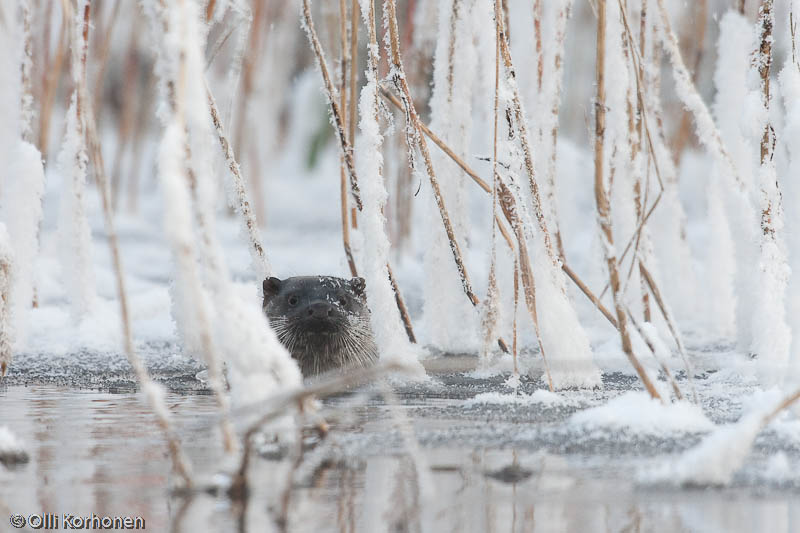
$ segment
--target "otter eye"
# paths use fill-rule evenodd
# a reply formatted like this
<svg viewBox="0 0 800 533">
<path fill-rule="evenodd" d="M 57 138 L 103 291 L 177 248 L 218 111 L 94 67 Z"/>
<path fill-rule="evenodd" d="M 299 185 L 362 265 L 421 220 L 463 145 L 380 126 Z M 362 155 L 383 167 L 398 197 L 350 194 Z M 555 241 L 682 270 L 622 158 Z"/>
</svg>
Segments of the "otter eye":
<svg viewBox="0 0 800 533">
<path fill-rule="evenodd" d="M 337 296 L 337 301 L 338 305 L 342 307 L 346 307 L 348 303 L 348 299 L 346 294 L 340 292 Z"/>
<path fill-rule="evenodd" d="M 297 296 L 293 295 L 292 295 L 288 297 L 288 302 L 290 306 L 294 306 L 297 305 L 298 301 L 298 300 Z"/>
</svg>

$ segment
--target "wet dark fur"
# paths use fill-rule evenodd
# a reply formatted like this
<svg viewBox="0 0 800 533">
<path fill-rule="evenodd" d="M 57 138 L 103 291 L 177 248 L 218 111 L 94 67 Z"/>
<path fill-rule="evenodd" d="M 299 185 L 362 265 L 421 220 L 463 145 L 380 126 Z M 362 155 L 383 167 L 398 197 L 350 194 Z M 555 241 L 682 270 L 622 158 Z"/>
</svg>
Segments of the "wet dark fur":
<svg viewBox="0 0 800 533">
<path fill-rule="evenodd" d="M 370 313 L 366 303 L 364 278 L 345 279 L 329 276 L 292 277 L 282 280 L 272 277 L 263 281 L 264 294 L 263 309 L 279 339 L 297 361 L 304 376 L 310 376 L 338 368 L 365 366 L 373 363 L 377 358 L 377 349 L 370 326 Z"/>
</svg>

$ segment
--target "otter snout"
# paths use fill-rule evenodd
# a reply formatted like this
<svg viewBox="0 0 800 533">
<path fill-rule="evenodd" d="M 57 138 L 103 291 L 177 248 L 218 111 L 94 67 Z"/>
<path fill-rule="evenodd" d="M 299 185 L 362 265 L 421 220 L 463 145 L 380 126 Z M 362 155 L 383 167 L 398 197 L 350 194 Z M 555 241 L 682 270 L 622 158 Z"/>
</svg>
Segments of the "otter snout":
<svg viewBox="0 0 800 533">
<path fill-rule="evenodd" d="M 315 301 L 308 305 L 307 311 L 307 315 L 312 318 L 322 319 L 326 319 L 332 316 L 334 312 L 334 308 L 330 303 L 323 301 Z"/>
</svg>

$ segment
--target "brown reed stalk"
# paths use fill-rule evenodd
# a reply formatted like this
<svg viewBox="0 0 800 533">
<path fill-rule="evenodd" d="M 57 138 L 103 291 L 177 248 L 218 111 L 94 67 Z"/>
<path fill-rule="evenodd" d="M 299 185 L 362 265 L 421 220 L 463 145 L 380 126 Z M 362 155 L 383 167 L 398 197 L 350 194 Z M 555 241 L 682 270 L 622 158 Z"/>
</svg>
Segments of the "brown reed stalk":
<svg viewBox="0 0 800 533">
<path fill-rule="evenodd" d="M 555 89 L 552 95 L 551 110 L 553 117 L 553 126 L 550 132 L 551 142 L 551 150 L 546 179 L 548 184 L 547 198 L 548 206 L 552 217 L 552 224 L 551 228 L 559 256 L 565 261 L 565 252 L 557 214 L 555 192 L 556 188 L 555 182 L 557 155 L 557 145 L 559 126 L 559 116 L 563 78 L 562 67 L 562 54 L 564 47 L 567 21 L 570 16 L 572 0 L 569 0 L 560 10 L 557 16 L 554 46 L 555 50 L 552 75 L 555 80 Z"/>
<path fill-rule="evenodd" d="M 732 178 L 739 193 L 743 195 L 748 194 L 748 189 L 738 172 L 720 134 L 719 130 L 702 98 L 698 93 L 681 55 L 677 38 L 671 26 L 669 15 L 663 0 L 657 0 L 662 25 L 663 43 L 672 64 L 678 95 L 694 117 L 698 132 L 704 132 L 699 135 L 699 140 L 716 156 Z"/>
<path fill-rule="evenodd" d="M 244 221 L 250 242 L 251 251 L 260 266 L 263 274 L 267 277 L 272 271 L 271 267 L 265 252 L 257 220 L 249 200 L 245 182 L 239 165 L 225 133 L 219 114 L 215 100 L 207 84 L 206 90 L 210 113 L 221 148 L 230 172 L 237 201 L 236 209 Z"/>
<path fill-rule="evenodd" d="M 670 383 L 677 399 L 682 401 L 684 397 L 677 383 L 669 369 L 657 354 L 657 351 L 653 340 L 638 321 L 630 309 L 626 307 L 628 317 L 635 328 L 652 353 L 654 357 Z"/>
<path fill-rule="evenodd" d="M 347 12 L 345 0 L 339 0 L 341 49 L 340 62 L 340 105 L 344 114 L 342 119 L 345 128 L 349 119 L 348 140 L 352 147 L 354 143 L 354 120 L 355 100 L 351 99 L 350 106 L 351 111 L 348 116 L 347 86 L 347 68 L 350 56 L 350 51 L 348 47 L 346 26 Z M 348 203 L 347 199 L 348 195 L 346 173 L 346 165 L 343 154 L 340 158 L 340 195 L 342 226 L 342 235 L 343 245 L 351 276 L 357 277 L 358 275 L 350 243 L 350 227 Z"/>
<path fill-rule="evenodd" d="M 492 188 L 470 167 L 437 135 L 421 120 L 419 123 L 420 129 L 431 141 L 449 157 L 486 193 L 492 194 Z M 604 307 L 600 301 L 591 291 L 586 284 L 582 282 L 575 272 L 564 262 L 560 267 L 580 289 L 610 321 L 616 327 L 616 320 L 610 312 Z M 499 217 L 495 214 L 495 222 L 509 247 L 514 252 L 515 246 L 511 236 Z M 381 95 L 396 107 L 402 110 L 402 103 L 382 86 Z"/>
<path fill-rule="evenodd" d="M 759 38 L 760 42 L 757 56 L 757 60 L 762 96 L 762 105 L 768 112 L 770 104 L 770 69 L 772 61 L 773 6 L 773 0 L 762 0 L 759 12 L 760 25 L 759 32 Z M 771 150 L 771 140 L 770 136 L 771 126 L 768 120 L 765 126 L 760 145 L 760 162 L 762 166 L 772 157 Z M 767 199 L 767 203 L 762 212 L 762 228 L 772 227 L 769 220 L 772 207 Z"/>
<path fill-rule="evenodd" d="M 169 418 L 169 413 L 154 393 L 156 385 L 151 379 L 142 361 L 136 352 L 133 342 L 123 269 L 110 198 L 110 189 L 104 167 L 101 148 L 87 90 L 86 65 L 91 8 L 88 1 L 84 10 L 81 41 L 76 34 L 72 46 L 80 46 L 81 75 L 76 88 L 77 98 L 78 121 L 82 124 L 96 181 L 100 192 L 105 227 L 109 244 L 119 300 L 125 353 L 150 404 L 159 426 L 165 435 L 174 469 L 188 488 L 193 486 L 190 463 L 185 455 Z"/>
<path fill-rule="evenodd" d="M 366 23 L 368 27 L 368 34 L 370 49 L 367 55 L 368 63 L 368 67 L 371 75 L 376 81 L 375 108 L 374 110 L 376 123 L 378 119 L 378 88 L 377 84 L 378 74 L 379 50 L 375 25 L 374 1 L 370 0 Z M 387 260 L 386 264 L 389 280 L 393 290 L 397 307 L 405 329 L 410 342 L 417 343 L 408 311 L 398 284 L 394 275 L 390 264 Z M 350 139 L 354 139 L 354 129 L 352 134 Z M 352 106 L 355 107 L 355 100 L 352 100 Z"/>
<path fill-rule="evenodd" d="M 454 78 L 455 58 L 457 25 L 459 13 L 459 8 L 461 4 L 461 0 L 453 0 L 451 6 L 449 35 L 447 63 L 448 69 L 447 82 L 448 98 L 447 96 L 448 103 L 452 101 L 452 97 L 454 85 Z"/>
<path fill-rule="evenodd" d="M 543 0 L 534 0 L 533 7 L 534 31 L 536 66 L 536 79 L 538 91 L 542 91 L 544 64 L 544 58 L 542 42 L 542 28 L 543 6 Z"/>
<path fill-rule="evenodd" d="M 355 142 L 355 130 L 357 119 L 357 107 L 358 97 L 357 93 L 358 77 L 358 31 L 359 9 L 358 0 L 352 0 L 351 4 L 350 31 L 350 54 L 349 58 L 350 68 L 350 87 L 349 130 L 349 140 L 352 146 Z"/>
<path fill-rule="evenodd" d="M 429 138 L 447 155 L 480 187 L 486 192 L 491 194 L 492 190 L 486 182 L 481 179 L 476 172 L 469 167 L 452 149 L 424 124 L 420 121 L 421 131 Z M 569 278 L 584 294 L 604 316 L 614 328 L 619 330 L 617 319 L 603 304 L 599 299 L 566 262 L 562 262 L 561 268 Z M 499 219 L 495 214 L 495 224 L 500 231 L 514 255 L 516 262 L 517 256 L 513 240 Z M 390 93 L 385 88 L 381 87 L 381 93 L 384 98 L 401 110 L 403 105 Z M 500 338 L 499 342 L 503 347 L 504 343 Z M 508 190 L 507 195 L 513 199 Z M 655 354 L 654 347 L 651 351 Z M 504 347 L 504 351 L 510 351 Z M 514 209 L 512 205 L 510 210 Z"/>
<path fill-rule="evenodd" d="M 32 15 L 30 6 L 28 1 L 23 1 L 19 3 L 22 17 L 23 35 L 23 56 L 21 64 L 21 100 L 20 104 L 21 114 L 21 127 L 22 139 L 27 142 L 33 142 L 33 132 L 32 128 L 34 115 L 33 106 L 34 99 L 33 94 L 32 80 L 33 72 L 33 40 L 31 30 L 31 21 Z"/>
<path fill-rule="evenodd" d="M 509 42 L 504 23 L 505 17 L 496 15 L 495 19 L 500 41 L 500 49 L 505 68 L 505 72 L 513 93 L 512 104 L 513 118 L 512 125 L 516 130 L 522 149 L 526 172 L 527 173 L 534 213 L 544 240 L 545 251 L 553 264 L 558 266 L 558 258 L 553 248 L 550 234 L 547 225 L 540 193 L 534 170 L 533 155 L 529 139 L 525 117 L 517 84 L 515 71 L 511 55 Z M 499 3 L 502 11 L 502 0 L 494 0 Z"/>
<path fill-rule="evenodd" d="M 640 271 L 650 291 L 653 295 L 659 309 L 677 346 L 687 374 L 687 378 L 692 389 L 693 395 L 696 401 L 696 393 L 694 390 L 693 377 L 692 379 L 693 372 L 689 363 L 688 357 L 676 324 L 667 309 L 664 300 L 658 287 L 649 271 L 644 264 L 640 262 Z"/>
<path fill-rule="evenodd" d="M 357 181 L 357 177 L 354 163 L 352 146 L 347 137 L 342 113 L 336 101 L 336 91 L 331 79 L 323 50 L 315 29 L 310 7 L 310 0 L 303 0 L 303 25 L 320 69 L 323 79 L 326 96 L 331 109 L 337 134 L 350 179 L 351 191 L 354 200 L 359 211 L 363 208 Z"/>
<path fill-rule="evenodd" d="M 12 360 L 13 354 L 12 320 L 11 295 L 13 272 L 14 265 L 13 265 L 8 242 L 1 243 L 3 250 L 0 250 L 0 378 L 3 378 L 6 374 L 8 367 Z M 0 26 L 2 26 L 2 21 L 0 21 Z"/>
<path fill-rule="evenodd" d="M 68 29 L 71 23 L 69 19 L 70 7 L 69 0 L 61 0 L 62 6 L 62 18 L 57 50 L 53 64 L 48 66 L 45 76 L 43 93 L 41 103 L 41 109 L 39 117 L 39 132 L 38 145 L 43 159 L 47 161 L 50 126 L 57 88 L 60 81 L 69 42 Z"/>
<path fill-rule="evenodd" d="M 519 375 L 518 360 L 518 348 L 517 344 L 518 340 L 517 327 L 518 321 L 519 291 L 520 271 L 518 258 L 515 254 L 514 258 L 513 271 L 514 278 L 513 287 L 513 301 L 514 301 L 512 326 L 513 328 L 512 348 L 513 360 L 513 371 L 515 375 Z"/>
<path fill-rule="evenodd" d="M 413 103 L 400 56 L 396 11 L 396 0 L 385 0 L 384 6 L 390 34 L 389 49 L 391 56 L 390 60 L 394 74 L 392 78 L 403 105 L 408 130 L 414 133 L 410 138 L 407 134 L 409 156 L 412 166 L 414 165 L 414 144 L 418 147 L 423 157 L 427 173 L 446 233 L 462 284 L 463 290 L 474 306 L 480 303 L 472 288 L 467 271 L 462 258 L 461 251 L 456 238 L 433 167 L 428 147 L 420 126 L 420 120 Z"/>
<path fill-rule="evenodd" d="M 499 186 L 498 199 L 505 216 L 509 221 L 516 237 L 521 279 L 523 287 L 523 292 L 527 308 L 532 320 L 544 366 L 546 379 L 551 392 L 555 390 L 545 352 L 540 330 L 536 305 L 536 299 L 535 282 L 523 226 L 517 214 L 518 210 L 514 196 L 505 183 L 500 180 L 498 174 L 498 182 Z"/>
<path fill-rule="evenodd" d="M 392 269 L 389 263 L 387 261 L 387 269 L 390 283 L 394 293 L 396 303 L 408 337 L 411 343 L 416 343 L 417 341 L 413 329 L 409 314 L 395 277 L 394 277 Z"/>
<path fill-rule="evenodd" d="M 690 40 L 693 45 L 695 51 L 692 72 L 692 80 L 695 85 L 697 84 L 703 54 L 706 31 L 706 23 L 708 12 L 707 0 L 696 0 L 694 3 L 696 14 L 692 17 L 694 30 L 694 34 Z M 691 116 L 689 112 L 684 109 L 681 114 L 681 120 L 673 139 L 673 158 L 675 165 L 679 164 L 681 155 L 690 137 L 691 131 Z M 647 2 L 644 0 L 643 5 Z"/>
<path fill-rule="evenodd" d="M 606 0 L 598 0 L 597 5 L 596 72 L 595 126 L 594 155 L 594 188 L 599 224 L 604 240 L 604 253 L 608 268 L 612 293 L 623 350 L 652 398 L 662 399 L 634 353 L 627 327 L 627 316 L 623 306 L 617 261 L 613 246 L 613 236 L 610 207 L 603 175 L 605 124 L 605 79 L 604 74 L 605 66 Z"/>
<path fill-rule="evenodd" d="M 630 57 L 636 78 L 637 98 L 638 105 L 641 110 L 641 122 L 647 144 L 649 161 L 652 162 L 659 188 L 658 194 L 644 216 L 639 218 L 636 229 L 629 239 L 618 261 L 623 262 L 632 245 L 634 246 L 634 253 L 638 252 L 639 245 L 643 228 L 658 205 L 664 193 L 664 186 L 657 158 L 647 117 L 647 110 L 644 95 L 644 82 L 643 78 L 644 68 L 641 56 L 636 46 L 634 37 L 627 18 L 627 12 L 622 0 L 617 0 L 619 5 L 628 45 L 628 48 L 631 52 Z M 642 210 L 647 202 L 647 196 L 648 184 L 645 182 L 645 195 Z M 610 285 L 606 284 L 600 295 L 600 299 L 604 296 Z M 626 279 L 630 278 L 635 261 L 633 260 Z"/>
<path fill-rule="evenodd" d="M 137 56 L 138 33 L 139 20 L 138 16 L 133 23 L 132 29 L 125 61 L 124 76 L 125 83 L 123 88 L 122 111 L 118 129 L 117 138 L 118 147 L 115 153 L 112 167 L 111 182 L 112 206 L 116 212 L 118 204 L 121 180 L 121 168 L 125 149 L 128 145 L 133 127 L 136 120 L 135 112 L 137 79 L 140 73 L 139 62 Z"/>
<path fill-rule="evenodd" d="M 115 24 L 118 18 L 120 7 L 124 2 L 118 1 L 113 3 L 112 12 L 108 24 L 103 37 L 97 48 L 98 52 L 97 59 L 93 62 L 98 66 L 95 80 L 93 108 L 95 110 L 96 118 L 99 120 L 102 110 L 103 85 L 111 46 L 111 41 Z M 96 12 L 96 18 L 100 18 L 100 11 Z"/>
</svg>

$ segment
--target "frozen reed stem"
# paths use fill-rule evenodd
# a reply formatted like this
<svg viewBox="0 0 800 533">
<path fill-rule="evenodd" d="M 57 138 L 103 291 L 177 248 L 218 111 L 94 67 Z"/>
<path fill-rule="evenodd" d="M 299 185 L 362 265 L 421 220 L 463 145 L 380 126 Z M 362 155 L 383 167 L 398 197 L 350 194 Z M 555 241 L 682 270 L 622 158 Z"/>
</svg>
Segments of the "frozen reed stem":
<svg viewBox="0 0 800 533">
<path fill-rule="evenodd" d="M 383 141 L 379 125 L 379 100 L 378 69 L 380 54 L 375 26 L 374 1 L 362 6 L 369 42 L 367 60 L 366 84 L 362 90 L 360 105 L 361 114 L 359 147 L 364 157 L 359 160 L 365 203 L 362 215 L 362 225 L 365 247 L 362 259 L 365 277 L 372 288 L 367 301 L 374 312 L 383 314 L 382 327 L 374 327 L 379 345 L 382 351 L 402 350 L 406 349 L 395 336 L 392 324 L 385 330 L 384 326 L 394 322 L 390 308 L 388 288 L 391 292 L 408 339 L 412 343 L 417 343 L 407 309 L 389 261 L 390 242 L 386 234 L 386 221 L 383 213 L 387 196 L 383 174 L 383 159 L 381 153 Z M 388 277 L 389 285 L 385 285 L 384 276 Z"/>
<path fill-rule="evenodd" d="M 668 13 L 664 5 L 664 0 L 657 0 L 660 15 L 662 23 L 661 38 L 664 46 L 669 56 L 674 72 L 677 94 L 684 104 L 694 115 L 698 138 L 717 158 L 722 166 L 733 178 L 737 188 L 742 194 L 746 194 L 747 189 L 745 184 L 742 180 L 732 159 L 723 142 L 719 131 L 707 107 L 702 98 L 698 93 L 681 55 L 677 37 L 672 29 Z"/>
<path fill-rule="evenodd" d="M 633 351 L 630 337 L 627 327 L 627 317 L 620 292 L 620 284 L 617 259 L 614 249 L 610 207 L 604 173 L 605 97 L 605 81 L 604 77 L 605 65 L 606 25 L 606 0 L 597 0 L 596 83 L 597 91 L 595 103 L 594 178 L 594 188 L 599 224 L 602 234 L 604 253 L 608 268 L 611 288 L 623 350 L 652 398 L 662 399 Z"/>
<path fill-rule="evenodd" d="M 356 104 L 355 95 L 351 93 L 350 105 L 348 114 L 347 81 L 347 69 L 350 59 L 351 52 L 348 48 L 346 24 L 347 20 L 347 12 L 345 0 L 339 0 L 340 20 L 341 53 L 340 70 L 340 105 L 343 112 L 344 125 L 348 131 L 348 141 L 352 147 L 355 141 L 355 114 Z M 358 274 L 350 243 L 350 220 L 347 198 L 348 194 L 346 165 L 343 155 L 340 159 L 340 193 L 343 245 L 351 276 L 357 278 Z"/>
<path fill-rule="evenodd" d="M 655 343 L 648 333 L 638 321 L 630 309 L 626 307 L 627 314 L 633 325 L 652 353 L 657 362 L 669 381 L 677 399 L 681 400 L 685 399 L 678 385 L 669 369 L 658 354 Z"/>
<path fill-rule="evenodd" d="M 436 134 L 424 123 L 419 121 L 420 129 L 434 144 L 446 154 L 482 189 L 488 194 L 492 194 L 492 188 L 458 155 Z M 576 285 L 609 321 L 617 329 L 617 322 L 613 315 L 592 292 L 589 288 L 564 261 L 560 267 Z M 514 252 L 515 248 L 512 237 L 496 213 L 495 222 L 509 248 Z M 401 102 L 382 86 L 381 91 L 382 96 L 400 110 L 403 109 Z"/>
<path fill-rule="evenodd" d="M 265 252 L 257 219 L 251 205 L 248 195 L 245 182 L 239 165 L 224 130 L 215 100 L 210 90 L 206 84 L 206 90 L 212 121 L 232 179 L 233 190 L 235 194 L 236 202 L 233 206 L 240 215 L 250 242 L 249 249 L 255 266 L 261 279 L 271 276 L 272 269 Z"/>
<path fill-rule="evenodd" d="M 477 305 L 479 300 L 473 291 L 471 284 L 445 203 L 433 167 L 428 147 L 420 126 L 421 122 L 414 106 L 400 56 L 399 41 L 396 13 L 396 0 L 384 0 L 384 10 L 388 26 L 390 39 L 387 47 L 390 52 L 390 67 L 393 83 L 399 92 L 405 114 L 409 161 L 415 167 L 414 144 L 418 147 L 423 157 L 427 173 L 433 192 L 434 197 L 442 220 L 461 281 L 463 290 L 473 305 Z"/>
<path fill-rule="evenodd" d="M 34 98 L 32 85 L 33 53 L 33 43 L 31 31 L 31 24 L 32 14 L 29 0 L 21 0 L 19 3 L 20 10 L 22 15 L 23 36 L 23 54 L 21 68 L 21 79 L 22 83 L 20 96 L 21 100 L 20 104 L 21 114 L 21 127 L 22 139 L 27 142 L 33 143 L 33 122 L 35 114 L 33 107 Z"/>
<path fill-rule="evenodd" d="M 115 229 L 110 194 L 110 189 L 103 162 L 101 148 L 91 107 L 88 96 L 85 65 L 86 55 L 82 54 L 84 67 L 76 89 L 80 111 L 79 119 L 83 124 L 83 130 L 87 138 L 87 143 L 97 185 L 100 192 L 105 227 L 109 243 L 119 299 L 123 336 L 124 350 L 158 423 L 167 440 L 173 467 L 188 488 L 193 486 L 191 467 L 172 425 L 168 410 L 163 399 L 163 391 L 159 385 L 152 381 L 142 361 L 136 352 L 133 342 L 124 276 L 117 235 Z M 81 47 L 85 50 L 88 45 L 88 38 L 90 15 L 90 4 L 85 4 Z M 72 46 L 79 46 L 76 41 Z"/>
<path fill-rule="evenodd" d="M 543 362 L 546 378 L 550 391 L 555 390 L 542 339 L 536 305 L 536 296 L 533 270 L 531 266 L 529 253 L 522 223 L 517 215 L 517 209 L 515 198 L 505 183 L 500 180 L 498 175 L 498 198 L 500 205 L 516 236 L 520 273 L 526 305 L 533 323 Z"/>
<path fill-rule="evenodd" d="M 527 173 L 534 213 L 543 236 L 544 246 L 549 258 L 555 266 L 558 262 L 558 258 L 553 248 L 550 234 L 547 225 L 537 181 L 535 176 L 532 150 L 527 129 L 525 114 L 523 110 L 516 79 L 516 75 L 511 55 L 509 43 L 504 24 L 505 16 L 495 16 L 501 55 L 503 59 L 507 81 L 513 93 L 512 103 L 513 119 L 513 125 L 517 131 L 524 158 L 524 166 Z M 503 0 L 495 0 L 499 6 L 496 12 L 502 11 Z"/>
<path fill-rule="evenodd" d="M 310 0 L 303 0 L 303 26 L 306 32 L 323 78 L 326 97 L 330 106 L 338 138 L 350 179 L 351 190 L 354 200 L 359 211 L 363 208 L 360 195 L 354 162 L 352 146 L 347 137 L 342 113 L 336 100 L 336 90 L 331 79 L 323 50 L 315 29 L 311 13 Z"/>
<path fill-rule="evenodd" d="M 407 335 L 411 343 L 416 343 L 417 341 L 414 333 L 413 328 L 408 311 L 389 262 L 386 266 L 388 272 L 389 280 L 393 290 L 397 306 Z"/>
<path fill-rule="evenodd" d="M 564 260 L 565 254 L 558 219 L 555 194 L 556 188 L 555 182 L 557 155 L 557 146 L 559 126 L 559 116 L 563 78 L 563 63 L 562 58 L 566 33 L 567 22 L 570 16 L 572 0 L 567 0 L 561 7 L 557 15 L 556 26 L 553 45 L 555 49 L 552 67 L 553 71 L 548 74 L 555 79 L 550 107 L 552 127 L 550 133 L 551 145 L 546 177 L 547 182 L 546 207 L 550 213 L 551 228 L 559 256 Z M 540 55 L 538 69 L 538 83 L 540 90 L 542 86 L 543 64 L 544 55 Z"/>
<path fill-rule="evenodd" d="M 62 0 L 62 18 L 55 57 L 52 64 L 48 66 L 45 76 L 45 84 L 42 94 L 39 118 L 39 127 L 38 146 L 44 159 L 47 159 L 49 135 L 52 112 L 57 90 L 69 44 L 69 34 L 68 29 L 71 25 L 70 16 L 71 9 L 67 0 Z"/>
<path fill-rule="evenodd" d="M 11 362 L 13 354 L 13 336 L 11 291 L 12 287 L 13 253 L 10 246 L 9 237 L 4 224 L 0 223 L 0 378 L 4 377 Z"/>
</svg>

